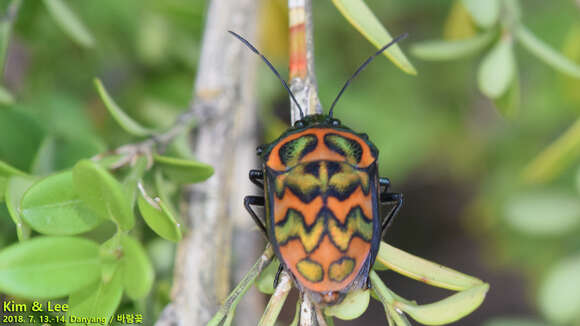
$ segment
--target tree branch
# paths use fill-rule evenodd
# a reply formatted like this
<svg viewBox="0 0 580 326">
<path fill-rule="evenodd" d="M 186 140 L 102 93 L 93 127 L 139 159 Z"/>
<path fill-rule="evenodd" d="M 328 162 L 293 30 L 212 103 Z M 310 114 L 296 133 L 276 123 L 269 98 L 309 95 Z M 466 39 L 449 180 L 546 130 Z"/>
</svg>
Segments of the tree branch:
<svg viewBox="0 0 580 326">
<path fill-rule="evenodd" d="M 236 148 L 242 143 L 247 141 L 254 136 L 244 132 L 238 117 L 246 115 L 253 116 L 245 110 L 254 105 L 253 84 L 246 82 L 245 74 L 254 64 L 255 58 L 247 53 L 237 40 L 226 32 L 230 29 L 246 35 L 254 33 L 258 3 L 254 0 L 213 0 L 209 4 L 195 88 L 192 109 L 197 108 L 195 118 L 205 122 L 199 125 L 195 139 L 195 153 L 200 159 L 213 165 L 216 173 L 203 184 L 192 185 L 188 189 L 188 202 L 183 209 L 187 212 L 186 224 L 191 230 L 180 243 L 177 252 L 172 295 L 173 302 L 167 307 L 157 325 L 205 325 L 217 309 L 219 303 L 225 299 L 229 291 L 230 271 L 230 257 L 232 237 L 232 212 L 240 211 L 241 199 L 234 207 L 232 194 L 237 185 L 233 183 L 236 173 L 241 173 L 235 159 Z"/>
<path fill-rule="evenodd" d="M 288 0 L 289 16 L 289 24 L 290 60 L 289 64 L 290 74 L 290 88 L 304 111 L 304 115 L 320 114 L 323 112 L 319 101 L 314 66 L 314 44 L 313 31 L 312 8 L 311 0 Z M 292 124 L 300 118 L 299 110 L 293 102 L 291 102 L 291 112 Z"/>
</svg>

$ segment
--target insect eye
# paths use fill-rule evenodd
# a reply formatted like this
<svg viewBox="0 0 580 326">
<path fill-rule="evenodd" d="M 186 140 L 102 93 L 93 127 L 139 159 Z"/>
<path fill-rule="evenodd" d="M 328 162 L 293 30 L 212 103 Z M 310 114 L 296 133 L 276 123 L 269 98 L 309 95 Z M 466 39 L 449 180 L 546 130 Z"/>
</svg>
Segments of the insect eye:
<svg viewBox="0 0 580 326">
<path fill-rule="evenodd" d="M 264 147 L 265 146 L 261 145 L 257 147 L 256 149 L 256 153 L 259 157 L 261 155 L 264 149 Z"/>
<path fill-rule="evenodd" d="M 295 122 L 294 127 L 299 128 L 303 128 L 304 126 L 304 122 L 301 120 L 299 120 Z"/>
<path fill-rule="evenodd" d="M 340 120 L 336 119 L 332 119 L 331 121 L 331 125 L 337 127 L 335 126 L 340 126 L 341 123 Z"/>
</svg>

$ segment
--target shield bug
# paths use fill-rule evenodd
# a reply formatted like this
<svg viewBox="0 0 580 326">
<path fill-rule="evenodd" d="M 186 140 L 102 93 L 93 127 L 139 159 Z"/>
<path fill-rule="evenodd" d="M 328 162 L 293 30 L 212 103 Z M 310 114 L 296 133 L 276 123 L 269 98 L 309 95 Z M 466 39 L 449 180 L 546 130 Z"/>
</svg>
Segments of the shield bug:
<svg viewBox="0 0 580 326">
<path fill-rule="evenodd" d="M 244 38 L 230 31 L 235 36 L 255 53 L 259 55 L 279 79 L 300 111 L 302 118 L 271 143 L 258 147 L 257 153 L 261 159 L 262 169 L 249 171 L 250 181 L 265 191 L 263 196 L 245 196 L 244 205 L 258 226 L 270 241 L 280 262 L 280 269 L 276 275 L 275 284 L 282 268 L 288 271 L 301 291 L 307 292 L 314 301 L 322 305 L 339 304 L 349 291 L 369 287 L 369 273 L 377 255 L 381 238 L 392 219 L 403 205 L 403 194 L 389 192 L 390 179 L 378 177 L 378 159 L 379 151 L 364 133 L 355 132 L 333 117 L 333 108 L 348 85 L 374 58 L 406 35 L 399 36 L 367 59 L 347 81 L 332 104 L 328 115 L 314 115 L 304 116 L 302 109 L 286 83 L 268 60 Z M 265 221 L 261 220 L 251 206 L 265 206 Z M 392 208 L 381 215 L 382 205 L 388 205 Z"/>
</svg>

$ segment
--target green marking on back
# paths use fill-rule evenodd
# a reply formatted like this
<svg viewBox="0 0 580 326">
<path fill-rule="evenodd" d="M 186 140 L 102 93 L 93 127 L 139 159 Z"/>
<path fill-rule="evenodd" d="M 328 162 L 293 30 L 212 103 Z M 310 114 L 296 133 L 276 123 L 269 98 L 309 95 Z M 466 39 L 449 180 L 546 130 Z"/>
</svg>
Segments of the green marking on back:
<svg viewBox="0 0 580 326">
<path fill-rule="evenodd" d="M 294 194 L 300 198 L 303 202 L 309 202 L 320 194 L 326 193 L 331 189 L 334 194 L 343 199 L 349 196 L 360 185 L 364 193 L 368 194 L 370 187 L 369 176 L 367 172 L 362 170 L 357 170 L 347 163 L 331 162 L 339 168 L 333 170 L 329 169 L 329 162 L 324 161 L 299 164 L 291 170 L 278 176 L 275 181 L 275 190 L 278 198 L 282 198 L 286 187 L 290 188 Z M 317 168 L 313 171 L 308 172 L 308 167 L 316 164 Z"/>
<path fill-rule="evenodd" d="M 346 218 L 346 225 L 343 230 L 335 219 L 329 219 L 328 225 L 329 235 L 338 248 L 342 251 L 347 251 L 350 241 L 355 234 L 359 235 L 362 239 L 368 242 L 371 242 L 373 234 L 373 222 L 366 219 L 361 209 L 358 205 L 350 211 Z"/>
<path fill-rule="evenodd" d="M 303 245 L 307 253 L 312 252 L 317 246 L 321 239 L 321 237 L 324 231 L 324 218 L 317 218 L 314 224 L 309 231 L 305 228 L 303 215 L 299 212 L 293 209 L 288 209 L 284 220 L 275 225 L 275 238 L 279 243 L 283 245 L 291 238 L 298 237 L 300 241 Z"/>
<path fill-rule="evenodd" d="M 324 142 L 328 148 L 344 156 L 349 164 L 355 165 L 361 161 L 362 155 L 362 148 L 360 144 L 356 141 L 342 136 L 337 134 L 330 133 L 324 136 Z"/>
<path fill-rule="evenodd" d="M 340 259 L 330 264 L 328 273 L 331 280 L 337 282 L 341 282 L 349 276 L 353 272 L 355 265 L 355 260 L 349 257 L 345 256 Z"/>
<path fill-rule="evenodd" d="M 317 144 L 317 137 L 313 135 L 305 135 L 290 141 L 281 146 L 279 150 L 280 161 L 285 165 L 290 167 L 296 165 L 299 161 L 304 156 L 315 149 Z"/>
<path fill-rule="evenodd" d="M 322 266 L 318 263 L 307 258 L 304 258 L 295 265 L 299 273 L 306 279 L 312 282 L 318 282 L 322 281 L 323 277 L 323 270 Z"/>
</svg>

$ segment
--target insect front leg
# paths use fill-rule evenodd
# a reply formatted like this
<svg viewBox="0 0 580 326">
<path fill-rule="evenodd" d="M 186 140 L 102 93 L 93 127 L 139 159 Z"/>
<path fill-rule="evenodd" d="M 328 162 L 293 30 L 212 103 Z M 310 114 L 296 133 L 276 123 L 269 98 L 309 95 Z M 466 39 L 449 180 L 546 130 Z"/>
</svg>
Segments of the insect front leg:
<svg viewBox="0 0 580 326">
<path fill-rule="evenodd" d="M 382 224 L 381 235 L 385 235 L 383 234 L 392 221 L 392 219 L 396 216 L 403 204 L 403 193 L 388 193 L 385 188 L 385 191 L 380 194 L 380 200 L 381 204 L 393 204 L 395 205 L 383 219 Z"/>
<path fill-rule="evenodd" d="M 251 216 L 254 221 L 261 231 L 266 237 L 267 239 L 267 233 L 265 224 L 257 215 L 254 211 L 251 206 L 253 205 L 256 206 L 264 206 L 265 202 L 265 201 L 264 197 L 260 196 L 247 196 L 245 197 L 244 198 L 244 205 L 246 209 Z"/>
<path fill-rule="evenodd" d="M 390 181 L 389 179 L 385 177 L 381 177 L 380 179 L 379 177 L 379 185 L 384 188 L 381 189 L 381 194 L 386 193 L 387 193 L 390 186 Z"/>
<path fill-rule="evenodd" d="M 249 172 L 249 177 L 250 181 L 263 190 L 264 189 L 263 180 L 264 178 L 263 171 L 255 169 L 251 169 Z"/>
<path fill-rule="evenodd" d="M 282 271 L 283 271 L 283 266 L 281 262 L 280 264 L 274 278 L 273 283 L 273 288 L 276 289 L 278 285 L 280 276 Z"/>
</svg>

